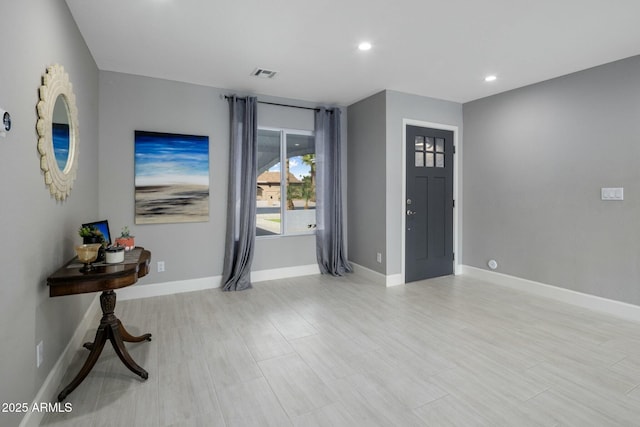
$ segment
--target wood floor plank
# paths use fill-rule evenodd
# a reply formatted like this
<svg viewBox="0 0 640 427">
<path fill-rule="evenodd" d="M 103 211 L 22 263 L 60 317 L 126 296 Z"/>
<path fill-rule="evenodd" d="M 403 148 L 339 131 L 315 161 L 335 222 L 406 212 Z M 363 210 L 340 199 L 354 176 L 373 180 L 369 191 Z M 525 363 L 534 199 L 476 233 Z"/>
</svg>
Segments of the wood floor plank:
<svg viewBox="0 0 640 427">
<path fill-rule="evenodd" d="M 613 392 L 607 387 L 601 387 L 596 385 L 599 381 L 592 378 L 583 379 L 576 376 L 574 372 L 555 371 L 551 373 L 531 369 L 530 375 L 536 375 L 553 376 L 553 385 L 538 399 L 543 399 L 548 395 L 560 396 L 574 407 L 578 402 L 580 407 L 584 406 L 589 408 L 588 413 L 594 411 L 601 416 L 597 417 L 594 413 L 594 419 L 609 420 L 604 425 L 636 426 L 640 417 L 640 407 L 637 402 L 627 394 Z M 544 411 L 552 415 L 556 412 Z"/>
<path fill-rule="evenodd" d="M 282 335 L 285 339 L 290 340 L 317 334 L 317 330 L 301 316 L 296 311 L 291 309 L 285 310 L 274 310 L 272 314 L 268 315 L 271 322 Z"/>
<path fill-rule="evenodd" d="M 263 376 L 261 371 L 242 339 L 238 335 L 238 338 L 233 340 L 226 340 L 207 343 L 206 347 L 202 348 L 202 357 L 207 365 L 213 381 L 217 388 L 255 379 Z"/>
<path fill-rule="evenodd" d="M 548 425 L 555 424 L 564 426 L 581 427 L 587 426 L 608 427 L 620 427 L 626 425 L 618 423 L 615 419 L 592 408 L 588 405 L 578 399 L 572 398 L 563 393 L 559 393 L 554 390 L 548 390 L 525 403 L 524 406 L 529 409 L 531 413 L 535 413 L 538 418 L 546 418 Z M 627 424 L 631 426 L 635 424 Z"/>
<path fill-rule="evenodd" d="M 463 402 L 451 395 L 447 395 L 421 407 L 414 409 L 414 413 L 429 426 L 450 427 L 493 427 L 492 423 Z"/>
<path fill-rule="evenodd" d="M 360 424 L 348 413 L 343 404 L 336 402 L 323 407 L 306 414 L 299 416 L 293 417 L 293 425 L 297 427 L 352 427 Z"/>
<path fill-rule="evenodd" d="M 293 340 L 292 339 L 291 344 L 297 353 L 307 364 L 322 380 L 343 378 L 343 377 L 357 373 L 348 363 L 344 355 L 335 351 L 334 340 L 327 340 L 325 334 L 318 334 Z"/>
<path fill-rule="evenodd" d="M 331 381 L 329 385 L 351 416 L 358 421 L 356 425 L 369 426 L 423 426 L 422 421 L 405 405 L 385 387 L 381 387 L 377 381 L 366 374 L 356 374 L 342 379 Z"/>
<path fill-rule="evenodd" d="M 518 397 L 511 394 L 514 388 L 509 388 L 509 384 L 503 384 L 503 387 L 496 387 L 495 383 L 487 382 L 482 372 L 470 372 L 460 368 L 456 368 L 435 376 L 431 381 L 436 385 L 448 393 L 463 402 L 475 411 L 481 414 L 495 426 L 544 426 L 548 425 L 547 419 L 536 417 L 532 418 L 523 406 L 523 402 Z"/>
<path fill-rule="evenodd" d="M 253 380 L 219 388 L 220 403 L 227 426 L 256 426 L 283 427 L 291 425 L 291 422 L 265 378 L 259 378 Z"/>
<path fill-rule="evenodd" d="M 93 427 L 105 427 L 130 425 L 138 427 L 157 427 L 159 424 L 159 407 L 158 388 L 156 384 L 152 387 L 144 388 L 134 388 L 113 392 L 107 395 L 103 395 L 97 407 L 94 419 Z"/>
<path fill-rule="evenodd" d="M 607 368 L 625 380 L 636 386 L 640 386 L 640 356 L 629 356 L 624 359 Z"/>
<path fill-rule="evenodd" d="M 238 333 L 243 339 L 254 360 L 259 361 L 281 356 L 295 352 L 290 344 L 275 326 L 271 322 L 267 321 L 266 322 L 256 323 L 241 327 L 237 329 Z"/>
<path fill-rule="evenodd" d="M 332 403 L 335 401 L 335 396 L 310 367 L 303 361 L 299 355 L 295 354 L 265 360 L 258 363 L 266 378 L 285 410 L 290 417 L 304 414 Z"/>
<path fill-rule="evenodd" d="M 159 425 L 167 426 L 185 421 L 191 418 L 207 414 L 214 414 L 209 418 L 211 426 L 225 426 L 220 409 L 216 392 L 210 377 L 208 368 L 204 360 L 198 358 L 183 360 L 181 364 L 162 373 L 159 378 L 158 390 L 159 410 Z"/>
<path fill-rule="evenodd" d="M 408 408 L 413 409 L 440 398 L 446 395 L 447 393 L 430 382 L 410 373 L 401 371 L 394 366 L 388 363 L 375 352 L 369 352 L 358 356 L 351 360 L 352 368 L 363 374 L 366 378 L 375 388 L 386 391 L 389 395 L 393 396 L 400 402 Z"/>
</svg>

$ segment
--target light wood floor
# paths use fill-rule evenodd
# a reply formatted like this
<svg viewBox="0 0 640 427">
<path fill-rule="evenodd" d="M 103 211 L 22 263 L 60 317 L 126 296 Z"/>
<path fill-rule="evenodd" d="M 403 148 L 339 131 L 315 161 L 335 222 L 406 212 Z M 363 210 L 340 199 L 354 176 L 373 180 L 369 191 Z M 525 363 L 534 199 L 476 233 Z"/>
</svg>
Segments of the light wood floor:
<svg viewBox="0 0 640 427">
<path fill-rule="evenodd" d="M 250 292 L 224 293 L 217 290 L 119 302 L 115 311 L 132 333 L 153 332 L 153 342 L 127 345 L 136 361 L 149 371 L 149 380 L 143 381 L 127 370 L 109 347 L 89 377 L 66 399 L 74 405 L 71 414 L 47 414 L 42 426 L 136 426 L 448 426 L 640 426 L 640 325 L 460 276 L 436 279 L 392 288 L 373 285 L 356 276 L 335 279 L 316 276 L 300 278 L 259 283 Z M 88 351 L 80 348 L 61 388 L 75 375 Z"/>
</svg>

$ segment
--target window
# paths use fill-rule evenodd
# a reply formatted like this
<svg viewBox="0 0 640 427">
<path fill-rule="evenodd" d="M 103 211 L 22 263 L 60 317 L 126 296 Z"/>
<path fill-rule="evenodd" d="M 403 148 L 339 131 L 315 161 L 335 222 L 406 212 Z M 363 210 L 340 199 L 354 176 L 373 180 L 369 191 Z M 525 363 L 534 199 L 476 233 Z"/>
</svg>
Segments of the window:
<svg viewBox="0 0 640 427">
<path fill-rule="evenodd" d="M 436 138 L 425 136 L 415 136 L 415 167 L 441 168 L 445 168 L 445 159 L 444 138 Z"/>
<path fill-rule="evenodd" d="M 316 181 L 315 166 L 315 145 L 313 132 L 307 131 L 262 128 L 258 130 L 257 147 L 257 207 L 256 236 L 309 234 L 314 233 L 316 225 L 315 206 L 315 187 Z"/>
</svg>

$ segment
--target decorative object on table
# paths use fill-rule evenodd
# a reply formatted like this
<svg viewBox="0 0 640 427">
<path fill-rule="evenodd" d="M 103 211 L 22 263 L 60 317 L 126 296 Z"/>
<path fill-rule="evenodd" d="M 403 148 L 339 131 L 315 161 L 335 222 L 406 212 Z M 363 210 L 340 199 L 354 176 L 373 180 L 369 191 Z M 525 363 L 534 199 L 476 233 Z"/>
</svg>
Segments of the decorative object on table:
<svg viewBox="0 0 640 427">
<path fill-rule="evenodd" d="M 84 225 L 79 228 L 78 233 L 83 239 L 83 243 L 86 244 L 98 243 L 102 244 L 105 239 L 103 233 L 99 229 L 94 226 L 88 225 L 86 226 Z"/>
<path fill-rule="evenodd" d="M 61 65 L 56 64 L 47 68 L 46 72 L 42 77 L 41 85 L 39 89 L 39 101 L 37 105 L 38 118 L 36 126 L 38 137 L 38 150 L 41 156 L 40 167 L 44 174 L 45 183 L 49 188 L 50 193 L 58 200 L 65 200 L 69 195 L 76 176 L 78 161 L 78 147 L 79 143 L 78 130 L 78 112 L 72 86 L 68 75 Z"/>
<path fill-rule="evenodd" d="M 105 251 L 105 262 L 108 264 L 120 263 L 124 261 L 124 256 L 125 248 L 122 246 L 110 246 Z"/>
<path fill-rule="evenodd" d="M 79 230 L 79 234 L 83 239 L 83 244 L 100 243 L 101 247 L 99 251 L 97 260 L 102 262 L 105 258 L 105 249 L 111 244 L 109 228 L 107 219 L 95 222 L 82 224 Z"/>
<path fill-rule="evenodd" d="M 89 244 L 84 244 L 74 247 L 79 261 L 85 265 L 78 271 L 85 273 L 94 270 L 92 263 L 96 261 L 98 257 L 99 250 L 102 246 L 102 243 L 93 243 Z"/>
<path fill-rule="evenodd" d="M 121 236 L 115 239 L 116 246 L 123 247 L 127 252 L 135 247 L 135 236 L 131 236 L 128 226 L 124 226 L 121 232 Z"/>
<path fill-rule="evenodd" d="M 135 131 L 135 224 L 199 222 L 206 222 L 209 218 L 209 137 L 140 131 Z"/>
</svg>

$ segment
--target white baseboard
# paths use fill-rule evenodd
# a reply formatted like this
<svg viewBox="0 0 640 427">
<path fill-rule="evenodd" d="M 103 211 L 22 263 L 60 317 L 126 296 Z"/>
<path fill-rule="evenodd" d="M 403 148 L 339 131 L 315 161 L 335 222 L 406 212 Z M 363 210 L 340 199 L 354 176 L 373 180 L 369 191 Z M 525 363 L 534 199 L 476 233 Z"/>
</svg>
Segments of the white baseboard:
<svg viewBox="0 0 640 427">
<path fill-rule="evenodd" d="M 463 265 L 458 263 L 455 263 L 454 266 L 454 275 L 459 275 L 463 274 Z"/>
<path fill-rule="evenodd" d="M 463 264 L 462 269 L 462 274 L 478 279 L 494 283 L 503 286 L 563 302 L 604 313 L 629 320 L 640 322 L 640 306 L 635 305 L 575 291 L 500 273 L 469 266 Z"/>
<path fill-rule="evenodd" d="M 358 275 L 364 278 L 373 283 L 386 286 L 386 275 L 372 270 L 353 262 L 354 261 L 349 261 L 353 269 L 354 274 Z"/>
<path fill-rule="evenodd" d="M 221 276 L 214 276 L 202 278 L 167 282 L 145 285 L 136 285 L 117 290 L 118 300 L 127 300 L 151 297 L 168 295 L 210 289 L 219 288 L 221 284 Z"/>
<path fill-rule="evenodd" d="M 401 274 L 390 275 L 388 276 L 365 267 L 351 261 L 349 261 L 354 270 L 354 274 L 356 274 L 364 278 L 373 283 L 389 287 L 399 285 L 404 283 Z"/>
<path fill-rule="evenodd" d="M 389 287 L 401 285 L 405 284 L 402 274 L 396 274 L 392 275 L 387 275 L 386 278 L 386 286 Z"/>
<path fill-rule="evenodd" d="M 99 300 L 99 295 L 96 295 L 88 308 L 70 340 L 48 375 L 35 397 L 30 407 L 32 407 L 37 404 L 39 406 L 41 402 L 53 402 L 57 401 L 57 397 L 58 389 L 68 367 L 72 360 L 77 349 L 81 347 L 84 339 L 88 331 L 95 327 L 95 317 L 100 315 L 101 312 Z M 45 412 L 39 412 L 29 411 L 22 420 L 19 427 L 35 427 L 39 426 L 45 416 Z"/>
<path fill-rule="evenodd" d="M 189 292 L 218 288 L 221 286 L 222 276 L 212 276 L 201 278 L 176 281 L 145 285 L 136 285 L 118 290 L 118 300 L 126 300 L 168 295 Z M 319 269 L 317 264 L 255 271 L 251 272 L 251 277 L 252 283 L 256 283 L 264 281 L 309 275 L 319 274 Z"/>
<path fill-rule="evenodd" d="M 255 271 L 251 271 L 251 281 L 254 283 L 270 280 L 274 280 L 295 277 L 319 274 L 321 273 L 317 264 L 308 264 L 310 265 L 305 265 L 272 269 Z"/>
</svg>

